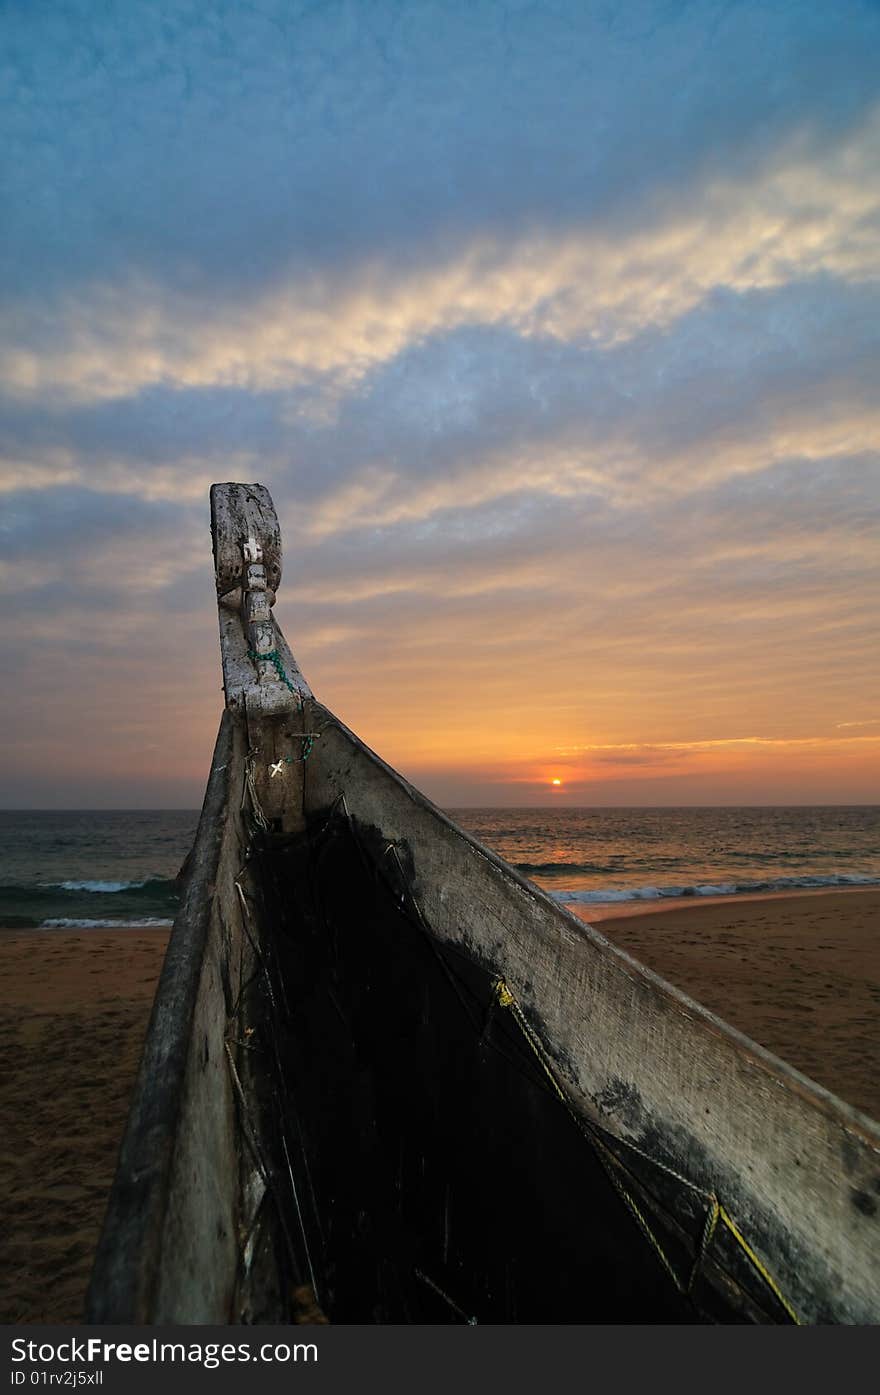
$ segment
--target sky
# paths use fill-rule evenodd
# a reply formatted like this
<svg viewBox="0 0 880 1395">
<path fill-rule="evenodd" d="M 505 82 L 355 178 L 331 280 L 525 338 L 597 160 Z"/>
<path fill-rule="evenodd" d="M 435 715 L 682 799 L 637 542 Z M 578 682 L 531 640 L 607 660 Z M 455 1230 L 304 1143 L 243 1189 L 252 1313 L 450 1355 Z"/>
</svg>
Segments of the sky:
<svg viewBox="0 0 880 1395">
<path fill-rule="evenodd" d="M 875 0 L 793 3 L 516 0 L 264 0 L 224 5 L 206 0 L 0 0 L 0 568 L 4 665 L 1 802 L 5 807 L 192 807 L 200 804 L 222 702 L 207 498 L 213 480 L 259 480 L 273 492 L 286 550 L 276 615 L 317 697 L 442 806 L 880 802 L 880 586 L 880 7 Z"/>
</svg>

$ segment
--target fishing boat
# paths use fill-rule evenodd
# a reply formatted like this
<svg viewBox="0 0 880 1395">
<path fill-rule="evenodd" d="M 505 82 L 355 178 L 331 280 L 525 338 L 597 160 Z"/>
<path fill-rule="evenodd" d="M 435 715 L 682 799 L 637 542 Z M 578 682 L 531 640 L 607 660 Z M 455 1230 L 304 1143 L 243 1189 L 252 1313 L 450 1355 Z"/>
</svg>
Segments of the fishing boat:
<svg viewBox="0 0 880 1395">
<path fill-rule="evenodd" d="M 157 994 L 89 1290 L 86 1319 L 95 1323 L 873 1323 L 880 1319 L 880 1127 L 700 1007 L 575 917 L 452 821 L 370 749 L 312 694 L 272 613 L 282 573 L 281 539 L 272 499 L 261 485 L 217 484 L 210 493 L 225 702 L 200 820 Z"/>
</svg>

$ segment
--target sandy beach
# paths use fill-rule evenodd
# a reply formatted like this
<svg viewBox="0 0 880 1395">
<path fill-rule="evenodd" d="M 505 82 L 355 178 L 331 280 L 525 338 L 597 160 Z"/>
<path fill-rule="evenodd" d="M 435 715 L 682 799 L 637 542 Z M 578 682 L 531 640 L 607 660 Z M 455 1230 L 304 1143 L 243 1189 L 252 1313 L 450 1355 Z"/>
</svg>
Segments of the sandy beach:
<svg viewBox="0 0 880 1395">
<path fill-rule="evenodd" d="M 142 929 L 119 932 L 94 930 L 0 931 L 0 1091 L 2 1095 L 2 1221 L 4 1260 L 0 1274 L 0 1322 L 79 1322 L 85 1293 L 152 1002 L 169 931 Z"/>
<path fill-rule="evenodd" d="M 168 931 L 0 931 L 0 1082 L 3 1121 L 3 1228 L 7 1243 L 0 1287 L 0 1320 L 7 1322 L 78 1322 Z M 579 909 L 611 939 L 762 1044 L 862 1110 L 880 1116 L 880 890 L 730 900 L 661 910 L 655 905 L 636 914 L 600 916 L 592 906 Z"/>
</svg>

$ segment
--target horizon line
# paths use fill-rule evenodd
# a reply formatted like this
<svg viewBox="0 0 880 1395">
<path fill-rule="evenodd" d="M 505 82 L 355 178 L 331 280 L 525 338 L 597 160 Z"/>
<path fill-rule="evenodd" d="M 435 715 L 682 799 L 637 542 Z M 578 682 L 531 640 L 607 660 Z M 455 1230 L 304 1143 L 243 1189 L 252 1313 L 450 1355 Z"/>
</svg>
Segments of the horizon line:
<svg viewBox="0 0 880 1395">
<path fill-rule="evenodd" d="M 547 804 L 493 804 L 485 803 L 467 804 L 456 802 L 444 805 L 431 801 L 439 809 L 472 810 L 491 809 L 544 811 L 611 810 L 751 809 L 840 808 L 880 809 L 880 801 L 808 801 L 777 803 L 744 803 L 628 804 L 565 804 L 558 802 Z M 0 814 L 18 814 L 41 813 L 55 814 L 72 813 L 189 813 L 200 814 L 202 806 L 105 806 L 101 805 L 63 806 L 0 806 Z"/>
</svg>

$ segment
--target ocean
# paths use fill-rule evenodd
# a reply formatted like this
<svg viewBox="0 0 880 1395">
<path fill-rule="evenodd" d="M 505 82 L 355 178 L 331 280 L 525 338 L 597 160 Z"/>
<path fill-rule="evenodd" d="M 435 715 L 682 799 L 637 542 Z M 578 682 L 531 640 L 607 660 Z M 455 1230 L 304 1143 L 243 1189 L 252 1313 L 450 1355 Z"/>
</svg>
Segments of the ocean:
<svg viewBox="0 0 880 1395">
<path fill-rule="evenodd" d="M 455 820 L 563 903 L 600 904 L 812 888 L 880 885 L 880 806 L 775 808 L 501 809 L 451 809 Z M 0 811 L 0 927 L 127 927 L 171 924 L 177 905 L 175 878 L 195 835 L 198 811 Z"/>
<path fill-rule="evenodd" d="M 0 811 L 0 927 L 95 927 L 158 926 L 171 924 L 177 907 L 175 877 L 194 839 L 199 811 L 101 811 Z"/>
</svg>

